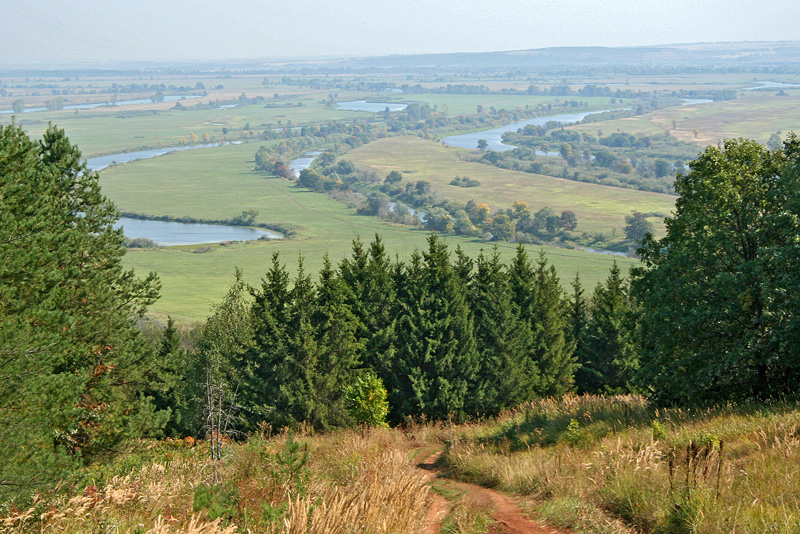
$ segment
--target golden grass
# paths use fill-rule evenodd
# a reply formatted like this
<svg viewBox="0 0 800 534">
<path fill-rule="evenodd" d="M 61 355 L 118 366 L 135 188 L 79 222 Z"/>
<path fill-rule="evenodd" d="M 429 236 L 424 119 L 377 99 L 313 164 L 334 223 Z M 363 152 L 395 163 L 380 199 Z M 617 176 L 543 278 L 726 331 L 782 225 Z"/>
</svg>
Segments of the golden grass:
<svg viewBox="0 0 800 534">
<path fill-rule="evenodd" d="M 541 436 L 550 433 L 546 425 L 553 424 L 562 429 L 557 440 L 515 449 L 508 428 L 524 430 L 525 408 L 506 415 L 505 419 L 482 426 L 482 433 L 475 426 L 450 445 L 444 457 L 453 475 L 463 480 L 529 496 L 552 523 L 582 532 L 621 532 L 628 528 L 645 533 L 788 533 L 800 530 L 800 411 L 795 407 L 752 409 L 727 408 L 694 412 L 679 410 L 642 410 L 640 398 L 571 397 L 563 401 L 543 401 L 541 406 L 527 406 L 528 417 L 537 423 Z M 565 429 L 561 421 L 567 417 L 578 423 Z M 624 422 L 625 410 L 619 409 L 628 402 L 630 421 Z M 615 415 L 621 417 L 602 426 L 598 422 Z M 593 517 L 608 517 L 608 521 L 592 521 Z"/>
<path fill-rule="evenodd" d="M 230 534 L 234 532 L 305 533 L 323 534 L 353 532 L 381 534 L 423 532 L 431 499 L 426 476 L 409 460 L 408 449 L 411 444 L 400 430 L 381 429 L 369 432 L 343 431 L 321 436 L 302 435 L 297 439 L 308 447 L 310 459 L 302 474 L 303 484 L 285 475 L 278 457 L 288 439 L 286 434 L 271 437 L 253 436 L 246 442 L 230 444 L 222 461 L 215 464 L 210 459 L 206 444 L 181 449 L 182 455 L 171 462 L 150 462 L 123 475 L 111 476 L 103 486 L 74 487 L 57 495 L 34 498 L 32 505 L 24 510 L 15 510 L 0 521 L 0 532 L 12 534 L 32 532 L 78 534 L 100 532 L 132 532 L 162 534 Z M 212 488 L 226 506 L 218 517 L 212 517 L 213 507 L 198 506 L 198 489 Z M 183 446 L 174 442 L 160 442 L 166 456 L 174 448 Z M 269 518 L 264 510 L 274 511 Z"/>
</svg>

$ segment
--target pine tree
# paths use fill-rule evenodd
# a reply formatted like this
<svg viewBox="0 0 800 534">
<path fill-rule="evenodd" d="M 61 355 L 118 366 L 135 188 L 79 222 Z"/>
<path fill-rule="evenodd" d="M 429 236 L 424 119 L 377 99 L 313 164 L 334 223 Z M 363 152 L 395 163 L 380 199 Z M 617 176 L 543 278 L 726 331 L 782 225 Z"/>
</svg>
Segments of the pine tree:
<svg viewBox="0 0 800 534">
<path fill-rule="evenodd" d="M 122 437 L 157 431 L 169 414 L 158 415 L 140 393 L 144 388 L 144 376 L 153 360 L 134 323 L 157 297 L 159 286 L 155 274 L 141 280 L 122 268 L 121 260 L 124 253 L 122 232 L 113 228 L 118 212 L 100 191 L 97 173 L 89 172 L 77 148 L 70 144 L 63 131 L 50 126 L 40 142 L 34 142 L 15 124 L 0 128 L 0 359 L 4 364 L 0 385 L 0 427 L 6 459 L 0 467 L 0 499 L 11 489 L 53 483 L 76 467 L 109 451 Z"/>
</svg>

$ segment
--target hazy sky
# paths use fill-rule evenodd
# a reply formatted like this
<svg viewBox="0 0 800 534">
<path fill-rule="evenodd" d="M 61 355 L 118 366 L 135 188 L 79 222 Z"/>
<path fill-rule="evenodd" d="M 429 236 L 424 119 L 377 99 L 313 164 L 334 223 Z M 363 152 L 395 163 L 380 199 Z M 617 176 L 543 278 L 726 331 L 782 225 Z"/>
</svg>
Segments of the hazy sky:
<svg viewBox="0 0 800 534">
<path fill-rule="evenodd" d="M 75 64 L 145 60 L 162 61 L 300 57 L 361 56 L 418 53 L 494 51 L 563 46 L 617 46 L 721 41 L 800 40 L 800 0 L 347 0 L 83 0 L 0 0 L 3 24 L 0 33 L 0 65 Z"/>
</svg>

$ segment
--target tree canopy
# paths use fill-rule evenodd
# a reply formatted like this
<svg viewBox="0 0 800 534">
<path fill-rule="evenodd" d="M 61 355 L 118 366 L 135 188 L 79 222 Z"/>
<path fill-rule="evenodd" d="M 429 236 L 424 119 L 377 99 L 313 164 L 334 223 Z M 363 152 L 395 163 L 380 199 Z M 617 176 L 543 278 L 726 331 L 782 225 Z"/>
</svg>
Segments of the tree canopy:
<svg viewBox="0 0 800 534">
<path fill-rule="evenodd" d="M 660 241 L 647 236 L 640 251 L 645 266 L 638 271 L 633 289 L 642 308 L 643 348 L 643 378 L 656 398 L 670 402 L 759 398 L 786 394 L 796 396 L 795 384 L 800 371 L 797 287 L 800 275 L 800 142 L 792 135 L 781 150 L 771 150 L 751 140 L 730 140 L 718 147 L 709 147 L 690 166 L 690 172 L 677 178 L 675 186 L 679 196 L 674 217 L 666 221 L 667 235 Z"/>
<path fill-rule="evenodd" d="M 41 141 L 33 142 L 18 125 L 0 126 L 0 367 L 0 427 L 6 458 L 0 466 L 0 491 L 54 482 L 72 468 L 111 449 L 118 439 L 130 434 L 157 429 L 168 413 L 155 417 L 151 403 L 137 395 L 144 381 L 146 356 L 135 321 L 158 295 L 159 283 L 154 274 L 140 280 L 120 265 L 124 251 L 122 231 L 112 227 L 118 216 L 114 206 L 101 194 L 97 174 L 88 171 L 78 149 L 70 144 L 63 131 L 50 126 Z"/>
</svg>

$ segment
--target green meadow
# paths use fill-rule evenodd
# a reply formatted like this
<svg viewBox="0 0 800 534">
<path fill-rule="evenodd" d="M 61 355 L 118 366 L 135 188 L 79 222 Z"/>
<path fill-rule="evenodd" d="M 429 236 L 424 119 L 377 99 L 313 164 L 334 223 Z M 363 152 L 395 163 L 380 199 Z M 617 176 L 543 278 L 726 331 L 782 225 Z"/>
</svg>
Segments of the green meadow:
<svg viewBox="0 0 800 534">
<path fill-rule="evenodd" d="M 393 170 L 401 171 L 406 181 L 430 181 L 433 190 L 446 198 L 464 202 L 471 200 L 488 203 L 493 210 L 510 208 L 514 201 L 525 201 L 534 212 L 546 206 L 556 211 L 574 210 L 578 219 L 578 231 L 614 233 L 621 235 L 625 224 L 624 217 L 634 211 L 669 214 L 674 206 L 675 197 L 663 194 L 610 187 L 503 169 L 462 159 L 463 155 L 472 151 L 443 145 L 429 140 L 407 137 L 394 137 L 379 140 L 351 151 L 344 157 L 353 161 L 357 166 L 371 168 L 383 177 Z M 468 188 L 453 186 L 448 183 L 457 175 L 479 180 L 481 186 Z M 657 226 L 657 231 L 661 231 L 664 226 Z"/>
<path fill-rule="evenodd" d="M 294 224 L 305 228 L 293 239 L 221 245 L 174 247 L 152 250 L 130 250 L 125 259 L 126 264 L 141 273 L 157 271 L 162 280 L 162 298 L 150 309 L 153 315 L 162 317 L 168 314 L 187 320 L 201 320 L 209 314 L 212 303 L 219 301 L 233 281 L 235 267 L 243 270 L 246 281 L 256 285 L 267 269 L 273 253 L 278 252 L 292 274 L 296 271 L 299 256 L 303 255 L 306 271 L 316 276 L 327 253 L 335 264 L 349 254 L 354 238 L 369 242 L 377 233 L 381 236 L 391 256 L 406 259 L 414 250 L 425 249 L 428 233 L 423 230 L 386 222 L 373 217 L 359 215 L 353 210 L 323 194 L 302 189 L 287 181 L 251 172 L 255 145 L 234 145 L 172 154 L 106 169 L 101 174 L 101 185 L 105 194 L 122 210 L 155 215 L 186 216 L 209 219 L 230 218 L 250 209 L 258 211 L 257 222 Z M 558 248 L 530 246 L 531 256 L 544 249 L 549 261 L 558 269 L 565 287 L 578 271 L 586 286 L 591 287 L 606 277 L 615 258 L 606 255 Z M 470 256 L 477 256 L 481 249 L 488 252 L 494 245 L 490 242 L 449 236 L 447 240 L 452 249 L 460 245 Z M 516 245 L 498 242 L 500 253 L 509 258 Z M 627 258 L 616 258 L 624 270 L 635 262 Z"/>
<path fill-rule="evenodd" d="M 291 124 L 295 126 L 339 119 L 354 119 L 364 117 L 363 113 L 327 109 L 316 96 L 303 95 L 291 100 L 281 100 L 224 109 L 203 107 L 187 104 L 185 110 L 163 109 L 132 110 L 122 107 L 116 109 L 98 108 L 93 110 L 49 112 L 36 112 L 23 114 L 16 119 L 32 137 L 40 136 L 51 121 L 65 130 L 71 142 L 78 145 L 85 157 L 157 147 L 161 144 L 168 146 L 192 143 L 192 135 L 198 136 L 194 143 L 203 142 L 205 133 L 210 140 L 241 139 L 246 125 L 256 132 L 265 128 L 277 128 Z M 289 103 L 292 107 L 265 107 L 269 105 L 283 105 Z M 299 101 L 304 106 L 296 106 Z"/>
<path fill-rule="evenodd" d="M 765 143 L 773 133 L 800 130 L 800 89 L 785 89 L 785 96 L 777 96 L 777 91 L 741 91 L 735 100 L 666 108 L 644 115 L 609 121 L 571 126 L 571 130 L 584 131 L 596 136 L 600 130 L 606 135 L 617 131 L 647 135 L 662 134 L 666 132 L 683 141 L 694 142 L 700 147 L 717 143 L 724 139 L 743 137 L 751 138 Z"/>
</svg>

